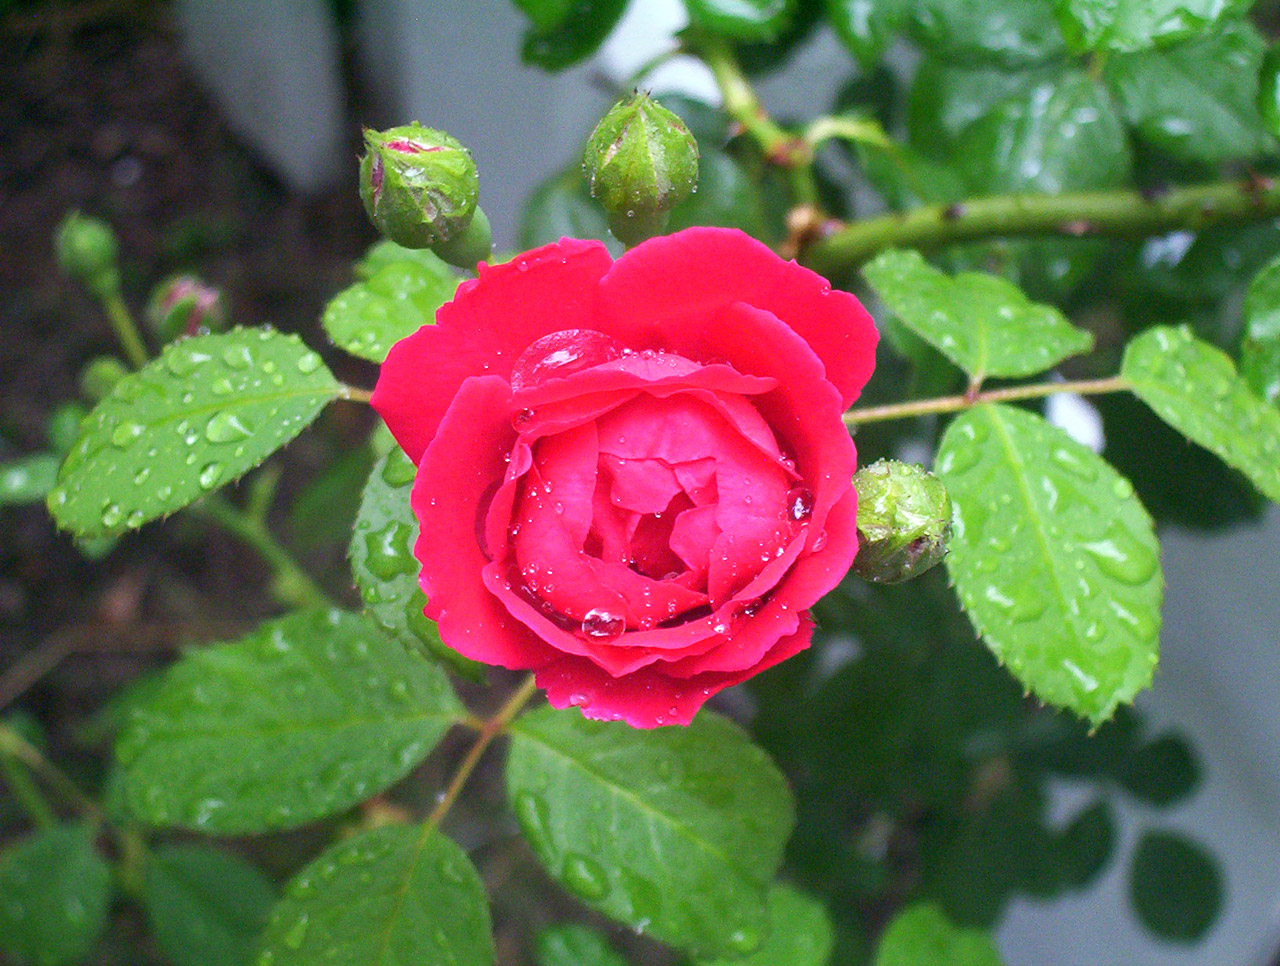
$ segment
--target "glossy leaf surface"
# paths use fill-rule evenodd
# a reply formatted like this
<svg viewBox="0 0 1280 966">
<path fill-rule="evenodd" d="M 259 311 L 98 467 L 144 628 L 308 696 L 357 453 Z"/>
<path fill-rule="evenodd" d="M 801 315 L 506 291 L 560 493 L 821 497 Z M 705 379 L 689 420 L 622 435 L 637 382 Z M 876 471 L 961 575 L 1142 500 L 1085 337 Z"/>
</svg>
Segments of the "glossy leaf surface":
<svg viewBox="0 0 1280 966">
<path fill-rule="evenodd" d="M 373 272 L 335 296 L 326 306 L 322 319 L 323 326 L 335 344 L 354 355 L 375 362 L 383 361 L 392 345 L 424 325 L 433 324 L 436 310 L 452 297 L 461 279 L 436 257 L 434 265 L 426 260 L 392 260 L 381 254 Z"/>
<path fill-rule="evenodd" d="M 788 966 L 826 966 L 832 951 L 834 940 L 833 928 L 827 913 L 821 903 L 790 886 L 780 884 L 771 888 L 769 895 L 769 912 L 770 926 L 768 936 L 758 949 L 747 956 L 699 962 L 699 966 L 729 966 L 732 962 L 744 966 L 773 966 L 784 963 Z"/>
<path fill-rule="evenodd" d="M 1246 13 L 1255 0 L 1058 0 L 1057 11 L 1063 32 L 1073 50 L 1080 52 L 1088 50 L 1135 51 L 1172 42 L 1202 33 L 1224 18 L 1238 16 Z"/>
<path fill-rule="evenodd" d="M 1002 960 L 990 935 L 983 930 L 956 927 L 938 907 L 930 903 L 918 903 L 901 910 L 889 924 L 882 936 L 875 960 L 875 966 L 970 966 L 1000 966 Z"/>
</svg>

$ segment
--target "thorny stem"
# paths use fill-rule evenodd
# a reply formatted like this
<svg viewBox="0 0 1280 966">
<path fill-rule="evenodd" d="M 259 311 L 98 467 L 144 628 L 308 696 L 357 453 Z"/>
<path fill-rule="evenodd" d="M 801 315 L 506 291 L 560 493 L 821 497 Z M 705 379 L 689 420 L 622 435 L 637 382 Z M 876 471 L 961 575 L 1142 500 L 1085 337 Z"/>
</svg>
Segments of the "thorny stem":
<svg viewBox="0 0 1280 966">
<path fill-rule="evenodd" d="M 1254 178 L 1153 192 L 1128 189 L 1077 192 L 1054 195 L 1007 195 L 978 198 L 950 205 L 923 206 L 913 210 L 852 222 L 814 242 L 802 252 L 800 261 L 824 276 L 855 268 L 878 253 L 892 247 L 932 248 L 947 244 L 1004 236 L 1056 235 L 1070 237 L 1139 237 L 1179 229 L 1198 231 L 1218 225 L 1259 221 L 1280 216 L 1280 186 L 1270 180 Z"/>
<path fill-rule="evenodd" d="M 144 367 L 149 360 L 149 354 L 142 339 L 136 323 L 124 302 L 118 287 L 109 290 L 102 295 L 101 304 L 126 355 L 135 369 Z"/>
<path fill-rule="evenodd" d="M 1119 376 L 1100 379 L 1041 383 L 1032 385 L 1018 386 L 954 396 L 942 397 L 849 410 L 843 417 L 845 424 L 852 427 L 866 423 L 963 410 L 984 403 L 1015 401 L 1037 398 L 1068 392 L 1083 395 L 1110 393 L 1130 389 L 1129 383 Z"/>
<path fill-rule="evenodd" d="M 536 693 L 536 684 L 533 675 L 529 675 L 519 688 L 514 692 L 494 716 L 479 722 L 479 733 L 439 801 L 428 818 L 426 824 L 428 831 L 437 828 L 456 801 L 462 789 L 490 743 L 503 732 L 509 723 Z"/>
<path fill-rule="evenodd" d="M 295 603 L 303 606 L 332 607 L 336 604 L 315 581 L 297 562 L 260 519 L 242 510 L 220 495 L 215 494 L 196 504 L 193 508 L 253 548 L 273 569 L 283 585 L 294 590 Z"/>
</svg>

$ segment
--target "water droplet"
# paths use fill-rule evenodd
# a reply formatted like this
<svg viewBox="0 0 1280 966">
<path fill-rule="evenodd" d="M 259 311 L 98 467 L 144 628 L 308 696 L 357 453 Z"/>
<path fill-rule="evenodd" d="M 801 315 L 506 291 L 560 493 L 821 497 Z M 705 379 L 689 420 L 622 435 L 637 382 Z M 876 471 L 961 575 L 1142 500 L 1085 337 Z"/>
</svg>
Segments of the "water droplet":
<svg viewBox="0 0 1280 966">
<path fill-rule="evenodd" d="M 602 641 L 612 641 L 622 636 L 626 626 L 624 617 L 612 613 L 602 608 L 593 608 L 585 614 L 581 624 L 581 631 L 584 636 L 593 640 Z"/>
<path fill-rule="evenodd" d="M 290 928 L 284 937 L 284 943 L 291 949 L 297 950 L 301 947 L 304 941 L 309 924 L 309 917 L 307 913 L 302 913 Z"/>
<path fill-rule="evenodd" d="M 1047 600 L 1037 593 L 1021 593 L 1011 597 L 994 584 L 986 587 L 983 593 L 985 598 L 1008 615 L 1009 619 L 1015 622 L 1029 622 L 1041 616 L 1047 608 Z"/>
<path fill-rule="evenodd" d="M 409 484 L 415 479 L 416 469 L 411 461 L 401 454 L 394 452 L 387 457 L 382 473 L 383 482 L 392 487 L 401 487 Z"/>
<path fill-rule="evenodd" d="M 786 500 L 787 512 L 792 520 L 799 521 L 806 519 L 812 514 L 814 503 L 814 496 L 811 490 L 803 486 L 795 486 L 787 493 Z"/>
<path fill-rule="evenodd" d="M 221 464 L 215 462 L 206 465 L 201 471 L 198 478 L 200 486 L 205 489 L 212 489 L 222 480 L 223 468 Z"/>
<path fill-rule="evenodd" d="M 102 524 L 104 527 L 111 528 L 119 524 L 124 517 L 124 511 L 116 504 L 109 504 L 104 509 L 102 515 Z"/>
<path fill-rule="evenodd" d="M 125 448 L 145 432 L 145 426 L 133 421 L 121 422 L 112 432 L 110 438 L 113 445 L 120 448 Z"/>
<path fill-rule="evenodd" d="M 551 853 L 551 842 L 548 829 L 547 809 L 544 802 L 530 792 L 522 791 L 515 796 L 513 807 L 518 821 L 529 844 L 541 858 Z"/>
<path fill-rule="evenodd" d="M 391 521 L 383 527 L 365 536 L 366 566 L 379 580 L 388 581 L 401 575 L 414 573 L 417 568 L 416 562 L 408 549 L 413 529 L 405 522 Z"/>
<path fill-rule="evenodd" d="M 322 361 L 319 355 L 313 351 L 309 351 L 299 358 L 296 365 L 298 370 L 304 374 L 308 374 L 317 370 L 320 366 Z"/>
<path fill-rule="evenodd" d="M 254 431 L 252 423 L 239 414 L 231 412 L 217 412 L 209 419 L 205 427 L 204 434 L 208 441 L 216 444 L 227 443 L 250 437 Z"/>
<path fill-rule="evenodd" d="M 1157 566 L 1157 556 L 1150 550 L 1118 532 L 1109 538 L 1080 545 L 1094 560 L 1101 571 L 1116 580 L 1129 585 L 1141 584 L 1152 578 Z"/>
<path fill-rule="evenodd" d="M 817 553 L 823 550 L 826 546 L 829 538 L 826 530 L 821 530 L 813 537 L 812 542 L 809 548 L 811 553 Z"/>
<path fill-rule="evenodd" d="M 222 354 L 223 361 L 230 369 L 243 369 L 249 367 L 252 363 L 252 355 L 248 347 L 241 344 L 227 348 Z"/>
<path fill-rule="evenodd" d="M 1097 468 L 1092 464 L 1073 451 L 1065 448 L 1059 448 L 1051 451 L 1051 458 L 1055 463 L 1075 476 L 1086 482 L 1090 482 L 1097 478 Z"/>
<path fill-rule="evenodd" d="M 581 898 L 590 901 L 603 898 L 609 890 L 608 878 L 601 866 L 593 860 L 577 854 L 570 854 L 566 858 L 561 875 L 562 880 L 567 888 Z"/>
<path fill-rule="evenodd" d="M 750 927 L 745 927 L 734 930 L 728 937 L 729 946 L 744 955 L 751 953 L 759 947 L 762 940 L 761 934 L 756 930 Z"/>
</svg>

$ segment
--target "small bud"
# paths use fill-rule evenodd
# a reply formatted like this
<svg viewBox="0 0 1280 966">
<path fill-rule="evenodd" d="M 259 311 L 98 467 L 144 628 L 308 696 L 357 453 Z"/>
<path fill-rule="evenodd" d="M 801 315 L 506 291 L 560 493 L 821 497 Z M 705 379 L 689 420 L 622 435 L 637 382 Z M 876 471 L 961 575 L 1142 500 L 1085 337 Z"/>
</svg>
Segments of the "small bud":
<svg viewBox="0 0 1280 966">
<path fill-rule="evenodd" d="M 89 412 L 84 405 L 74 401 L 61 404 L 52 412 L 46 427 L 46 437 L 52 449 L 60 455 L 67 453 L 78 439 L 80 423 Z"/>
<path fill-rule="evenodd" d="M 79 378 L 79 387 L 83 396 L 91 402 L 96 403 L 107 396 L 118 382 L 128 374 L 128 370 L 120 360 L 113 356 L 99 356 L 89 361 L 81 371 Z"/>
<path fill-rule="evenodd" d="M 85 284 L 99 299 L 119 288 L 116 235 L 107 223 L 72 210 L 63 220 L 56 231 L 56 256 L 61 269 L 68 277 Z"/>
<path fill-rule="evenodd" d="M 152 329 L 164 344 L 182 335 L 191 336 L 224 329 L 228 324 L 223 297 L 220 291 L 192 275 L 179 275 L 167 279 L 154 290 L 147 308 L 146 317 Z"/>
<path fill-rule="evenodd" d="M 448 134 L 413 124 L 380 131 L 366 130 L 364 134 L 367 151 L 360 164 L 361 198 L 371 221 L 383 235 L 406 248 L 426 249 L 459 236 L 473 219 L 478 197 L 478 181 L 474 162 L 467 148 Z"/>
<path fill-rule="evenodd" d="M 857 523 L 860 545 L 852 570 L 861 578 L 878 583 L 898 583 L 921 575 L 945 558 L 951 531 L 952 509 L 950 499 L 941 481 L 921 467 L 892 460 L 881 460 L 856 472 L 853 482 L 858 496 Z"/>
<path fill-rule="evenodd" d="M 584 168 L 592 195 L 598 199 L 608 214 L 610 230 L 623 244 L 633 245 L 664 230 L 670 210 L 691 195 L 698 181 L 698 143 L 679 117 L 641 92 L 616 104 L 603 118 L 588 139 L 584 155 Z"/>
</svg>

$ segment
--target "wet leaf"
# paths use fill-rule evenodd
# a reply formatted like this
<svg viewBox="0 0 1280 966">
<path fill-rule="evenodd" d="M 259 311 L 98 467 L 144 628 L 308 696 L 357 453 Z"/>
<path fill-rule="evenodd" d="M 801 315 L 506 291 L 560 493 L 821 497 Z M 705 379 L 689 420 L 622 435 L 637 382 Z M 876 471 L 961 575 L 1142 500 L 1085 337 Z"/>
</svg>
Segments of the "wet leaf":
<svg viewBox="0 0 1280 966">
<path fill-rule="evenodd" d="M 576 924 L 548 927 L 539 932 L 535 941 L 537 966 L 627 966 L 626 960 L 613 950 L 602 935 L 589 927 Z"/>
<path fill-rule="evenodd" d="M 456 672 L 475 680 L 484 680 L 484 666 L 462 656 L 441 641 L 435 622 L 424 616 L 426 600 L 417 580 L 421 568 L 412 551 L 420 530 L 409 501 L 417 469 L 398 446 L 376 462 L 365 485 L 348 552 L 353 574 L 367 613 L 385 631 L 410 648 L 423 649 Z"/>
<path fill-rule="evenodd" d="M 304 429 L 338 393 L 338 384 L 319 356 L 294 336 L 265 329 L 237 329 L 227 333 L 192 337 L 167 346 L 160 358 L 120 380 L 84 421 L 80 437 L 62 465 L 57 486 L 48 494 L 48 507 L 58 525 L 84 538 L 117 535 L 180 508 L 238 478 Z"/>
<path fill-rule="evenodd" d="M 424 757 L 464 712 L 440 669 L 388 638 L 366 618 L 334 611 L 300 612 L 265 624 L 241 640 L 191 650 L 166 673 L 163 684 L 141 701 L 115 747 L 120 769 L 119 792 L 130 814 L 153 825 L 185 827 L 215 834 L 235 834 L 295 827 L 319 817 L 343 811 L 396 782 Z"/>
<path fill-rule="evenodd" d="M 684 0 L 691 23 L 712 33 L 743 41 L 773 41 L 785 31 L 796 8 L 796 0 Z"/>
<path fill-rule="evenodd" d="M 1214 347 L 1194 338 L 1186 328 L 1154 327 L 1134 339 L 1126 346 L 1121 372 L 1134 391 L 1165 422 L 1221 458 L 1224 462 L 1245 474 L 1258 490 L 1270 499 L 1280 503 L 1280 412 L 1255 394 L 1238 375 L 1230 358 Z"/>
<path fill-rule="evenodd" d="M 765 886 L 776 870 L 793 821 L 793 804 L 784 780 L 770 760 L 736 725 L 704 711 L 689 726 L 637 730 L 619 722 L 588 721 L 576 710 L 543 709 L 521 716 L 511 727 L 513 739 L 507 770 L 508 796 L 527 842 L 553 877 L 582 901 L 617 920 L 701 956 L 741 956 L 758 949 L 769 931 Z"/>
<path fill-rule="evenodd" d="M 375 362 L 383 361 L 392 345 L 424 325 L 433 324 L 436 310 L 453 296 L 461 279 L 436 257 L 434 264 L 419 260 L 391 260 L 389 256 L 378 255 L 368 276 L 339 293 L 326 306 L 322 319 L 323 326 L 334 343 L 353 355 Z"/>
<path fill-rule="evenodd" d="M 1155 934 L 1163 938 L 1188 943 L 1200 938 L 1219 916 L 1223 902 L 1223 882 L 1217 862 L 1199 845 L 1179 835 L 1149 830 L 1140 839 L 1132 861 L 1130 880 L 1130 901 L 1141 922 Z"/>
<path fill-rule="evenodd" d="M 83 822 L 41 830 L 0 851 L 0 951 L 39 966 L 62 966 L 80 961 L 87 956 L 104 927 L 112 889 L 110 868 L 94 847 L 97 823 Z"/>
<path fill-rule="evenodd" d="M 256 966 L 310 966 L 322 962 L 336 966 L 425 966 L 432 963 L 453 966 L 493 966 L 495 960 L 489 912 L 483 884 L 467 856 L 450 840 L 426 826 L 391 825 L 358 832 L 330 848 L 288 882 L 263 937 Z"/>
<path fill-rule="evenodd" d="M 963 273 L 951 278 L 931 266 L 915 251 L 889 250 L 864 267 L 863 274 L 877 294 L 900 321 L 975 378 L 1027 376 L 1049 369 L 1064 359 L 1090 350 L 1093 338 L 1085 331 L 1072 326 L 1055 307 L 1029 302 L 1022 292 L 1005 280 L 981 273 Z"/>
<path fill-rule="evenodd" d="M 910 6 L 913 38 L 934 58 L 968 64 L 977 61 L 990 61 L 1009 68 L 1040 63 L 1061 56 L 1065 51 L 1063 38 L 1049 3 L 1044 0 L 1004 0 L 998 3 L 976 3 L 971 0 L 919 0 Z"/>
<path fill-rule="evenodd" d="M 525 62 L 553 72 L 562 70 L 583 60 L 595 53 L 621 17 L 626 5 L 626 0 L 569 0 L 567 12 L 557 18 L 554 26 L 544 29 L 536 27 L 526 34 L 522 46 L 522 57 Z M 557 7 L 563 6 L 559 0 L 555 0 Z"/>
<path fill-rule="evenodd" d="M 1242 375 L 1253 390 L 1273 405 L 1280 404 L 1280 259 L 1275 259 L 1259 271 L 1249 286 L 1244 306 L 1245 332 L 1240 352 Z"/>
<path fill-rule="evenodd" d="M 834 931 L 825 907 L 818 901 L 787 885 L 775 885 L 769 892 L 769 934 L 756 951 L 744 957 L 698 961 L 698 966 L 728 966 L 733 963 L 743 966 L 825 966 L 830 958 L 834 942 Z"/>
<path fill-rule="evenodd" d="M 1131 485 L 1098 456 L 1031 412 L 1002 405 L 979 405 L 951 423 L 939 447 L 936 469 L 948 488 L 956 513 L 948 567 L 964 608 L 991 650 L 1029 690 L 1043 700 L 1100 723 L 1150 683 L 1157 659 L 1162 583 L 1157 544 L 1150 518 L 1134 496 Z"/>
<path fill-rule="evenodd" d="M 904 0 L 827 0 L 825 6 L 827 19 L 843 43 L 865 67 L 875 64 L 894 35 L 904 24 L 909 6 Z"/>
<path fill-rule="evenodd" d="M 275 887 L 261 872 L 233 853 L 201 845 L 183 844 L 158 847 L 148 861 L 143 896 L 151 930 L 162 951 L 177 966 L 238 966 L 249 962 L 251 949 L 267 921 L 267 916 L 276 899 Z"/>
<path fill-rule="evenodd" d="M 1203 33 L 1225 18 L 1243 16 L 1255 0 L 1058 0 L 1057 13 L 1064 34 L 1072 50 L 1078 53 L 1092 50 L 1135 51 L 1170 43 Z"/>
<path fill-rule="evenodd" d="M 935 904 L 918 903 L 901 910 L 889 924 L 882 936 L 876 953 L 875 966 L 999 966 L 1002 960 L 991 936 L 985 930 L 956 927 Z"/>
</svg>

